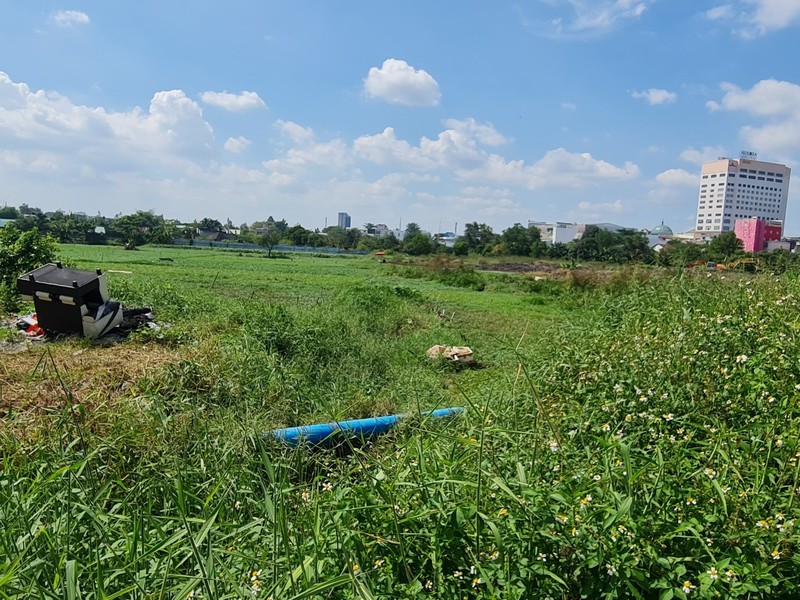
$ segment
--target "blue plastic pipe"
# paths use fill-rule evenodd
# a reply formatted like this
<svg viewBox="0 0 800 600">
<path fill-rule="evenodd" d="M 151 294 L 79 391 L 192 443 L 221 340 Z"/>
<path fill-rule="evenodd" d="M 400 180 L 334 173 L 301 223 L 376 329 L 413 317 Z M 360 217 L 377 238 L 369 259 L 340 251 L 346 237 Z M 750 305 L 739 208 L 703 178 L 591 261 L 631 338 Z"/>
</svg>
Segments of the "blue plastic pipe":
<svg viewBox="0 0 800 600">
<path fill-rule="evenodd" d="M 367 439 L 385 433 L 397 425 L 401 419 L 415 415 L 411 414 L 400 414 L 386 416 L 287 428 L 271 430 L 266 437 L 271 437 L 291 446 L 296 446 L 302 443 L 313 445 L 320 445 L 329 444 L 339 440 L 343 437 Z M 452 407 L 420 413 L 419 417 L 449 417 L 464 413 L 464 407 Z"/>
</svg>

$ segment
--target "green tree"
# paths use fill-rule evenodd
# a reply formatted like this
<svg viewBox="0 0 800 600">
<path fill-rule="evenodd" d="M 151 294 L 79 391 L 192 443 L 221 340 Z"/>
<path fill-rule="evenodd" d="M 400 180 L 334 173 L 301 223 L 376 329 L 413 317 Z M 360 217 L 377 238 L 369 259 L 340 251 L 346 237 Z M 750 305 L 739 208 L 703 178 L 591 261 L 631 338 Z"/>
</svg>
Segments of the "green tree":
<svg viewBox="0 0 800 600">
<path fill-rule="evenodd" d="M 742 241 L 737 237 L 734 232 L 723 232 L 711 240 L 706 247 L 707 255 L 710 260 L 721 262 L 728 262 L 744 254 Z"/>
<path fill-rule="evenodd" d="M 421 228 L 418 224 L 414 222 L 407 223 L 404 233 L 404 237 L 416 234 L 421 232 Z"/>
<path fill-rule="evenodd" d="M 276 227 L 270 227 L 257 239 L 260 246 L 267 248 L 268 253 L 268 257 L 271 257 L 271 253 L 275 246 L 280 242 L 281 236 Z"/>
<path fill-rule="evenodd" d="M 405 235 L 402 244 L 402 251 L 413 256 L 418 256 L 432 253 L 435 249 L 436 243 L 428 236 L 420 232 L 417 232 L 410 235 Z"/>
<path fill-rule="evenodd" d="M 0 229 L 0 301 L 4 310 L 11 311 L 16 309 L 19 299 L 16 289 L 16 279 L 21 275 L 42 265 L 56 260 L 56 242 L 50 235 L 42 235 L 36 228 L 22 232 L 11 223 Z"/>
<path fill-rule="evenodd" d="M 532 254 L 533 245 L 541 240 L 541 234 L 538 228 L 532 227 L 525 227 L 519 223 L 515 223 L 513 226 L 503 231 L 500 237 L 508 253 L 517 256 L 528 256 Z"/>
<path fill-rule="evenodd" d="M 493 233 L 491 227 L 484 223 L 473 222 L 465 225 L 464 232 L 459 239 L 464 241 L 471 252 L 482 254 L 489 250 L 496 242 L 497 235 Z"/>
<path fill-rule="evenodd" d="M 201 229 L 209 231 L 221 231 L 223 227 L 221 222 L 215 219 L 205 217 L 199 221 L 198 226 Z"/>
<path fill-rule="evenodd" d="M 313 232 L 306 229 L 301 225 L 297 224 L 287 229 L 284 235 L 284 237 L 294 245 L 301 246 L 309 245 L 309 239 Z"/>
<path fill-rule="evenodd" d="M 150 235 L 153 230 L 164 222 L 163 216 L 153 214 L 151 211 L 138 211 L 130 215 L 121 215 L 116 217 L 110 225 L 111 231 L 125 243 L 135 246 L 145 244 L 149 239 Z"/>
<path fill-rule="evenodd" d="M 4 206 L 0 208 L 0 219 L 15 219 L 19 216 L 17 211 L 14 207 Z"/>
</svg>

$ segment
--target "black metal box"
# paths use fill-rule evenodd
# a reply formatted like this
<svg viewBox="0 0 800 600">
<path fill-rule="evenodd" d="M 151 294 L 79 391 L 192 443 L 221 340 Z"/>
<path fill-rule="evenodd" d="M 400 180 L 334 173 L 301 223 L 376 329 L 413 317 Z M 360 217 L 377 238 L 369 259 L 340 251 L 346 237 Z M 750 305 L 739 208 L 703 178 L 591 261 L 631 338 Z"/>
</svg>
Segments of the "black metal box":
<svg viewBox="0 0 800 600">
<path fill-rule="evenodd" d="M 17 289 L 23 297 L 34 302 L 39 326 L 48 331 L 86 335 L 90 337 L 98 337 L 122 321 L 120 305 L 108 299 L 106 277 L 99 269 L 95 272 L 66 268 L 59 262 L 44 265 L 19 277 L 17 281 Z"/>
</svg>

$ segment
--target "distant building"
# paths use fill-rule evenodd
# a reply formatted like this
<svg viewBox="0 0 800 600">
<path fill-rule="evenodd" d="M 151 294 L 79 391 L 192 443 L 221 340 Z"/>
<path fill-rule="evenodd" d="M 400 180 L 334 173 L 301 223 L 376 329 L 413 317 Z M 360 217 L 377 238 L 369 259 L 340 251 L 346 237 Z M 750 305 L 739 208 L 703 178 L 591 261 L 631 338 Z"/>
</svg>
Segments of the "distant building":
<svg viewBox="0 0 800 600">
<path fill-rule="evenodd" d="M 737 219 L 735 223 L 734 230 L 736 237 L 742 241 L 743 245 L 743 249 L 747 252 L 759 252 L 765 250 L 769 242 L 781 241 L 782 231 L 782 223 L 779 221 L 768 221 L 754 217 L 745 219 Z"/>
<path fill-rule="evenodd" d="M 442 232 L 435 234 L 434 238 L 437 243 L 444 246 L 448 248 L 453 248 L 457 239 L 456 233 L 452 232 Z"/>
<path fill-rule="evenodd" d="M 552 223 L 528 221 L 528 228 L 535 227 L 540 231 L 542 241 L 549 244 L 562 243 L 566 243 L 579 238 L 582 233 L 578 224 L 574 223 L 558 222 Z"/>
<path fill-rule="evenodd" d="M 727 231 L 733 231 L 737 219 L 747 219 L 756 218 L 764 220 L 785 222 L 791 168 L 784 165 L 755 160 L 755 153 L 743 152 L 741 159 L 722 158 L 702 165 L 696 220 L 696 237 L 701 238 L 714 236 Z"/>
<path fill-rule="evenodd" d="M 2 228 L 6 226 L 7 224 L 12 223 L 16 220 L 12 219 L 0 219 L 0 228 Z"/>
<path fill-rule="evenodd" d="M 374 236 L 380 238 L 389 236 L 391 232 L 387 225 L 383 224 L 376 224 L 374 228 Z"/>
<path fill-rule="evenodd" d="M 351 218 L 349 214 L 345 212 L 338 212 L 338 227 L 344 229 L 349 229 L 351 226 Z"/>
</svg>

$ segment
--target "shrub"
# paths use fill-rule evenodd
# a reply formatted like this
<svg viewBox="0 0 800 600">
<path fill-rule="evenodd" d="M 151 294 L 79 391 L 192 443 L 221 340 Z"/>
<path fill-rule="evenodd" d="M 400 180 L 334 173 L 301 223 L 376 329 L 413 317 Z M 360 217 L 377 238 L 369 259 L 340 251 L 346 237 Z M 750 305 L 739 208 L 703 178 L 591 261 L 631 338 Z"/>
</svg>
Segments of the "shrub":
<svg viewBox="0 0 800 600">
<path fill-rule="evenodd" d="M 0 286 L 4 288 L 0 292 L 0 307 L 7 311 L 17 310 L 19 298 L 15 288 L 16 279 L 22 274 L 49 262 L 56 260 L 56 241 L 48 235 L 43 236 L 35 229 L 22 232 L 12 225 L 8 225 L 0 230 Z"/>
</svg>

